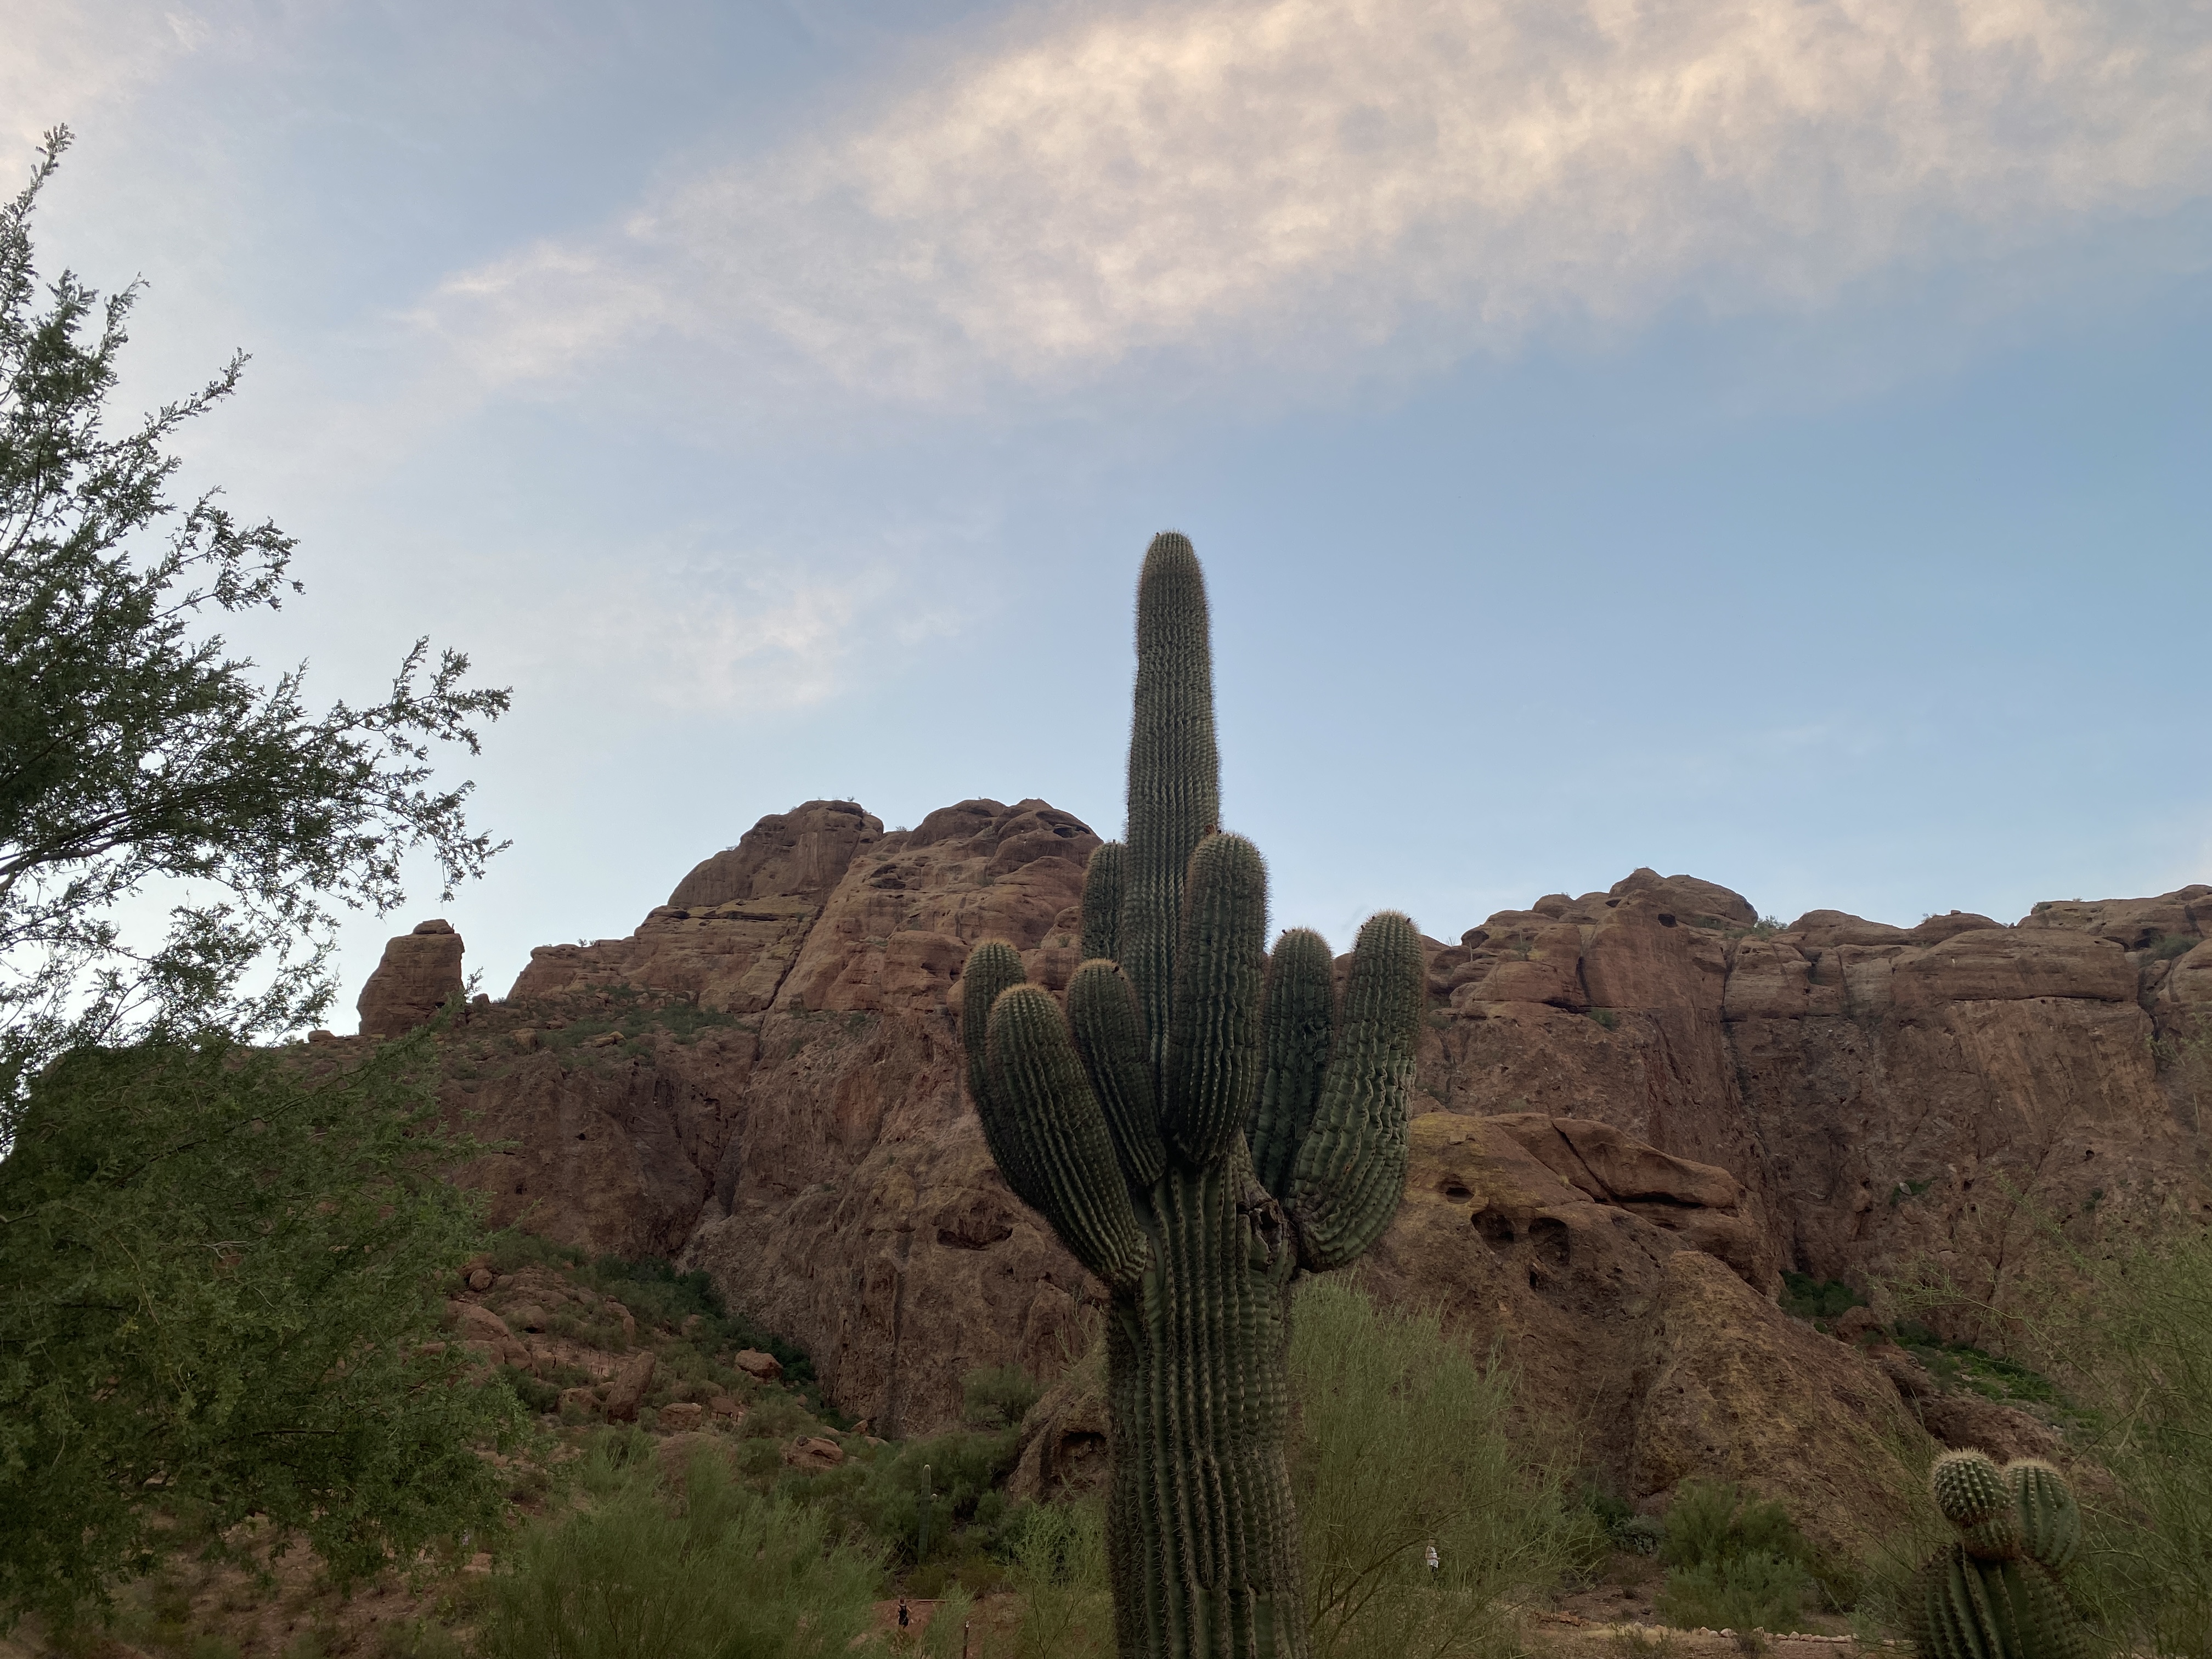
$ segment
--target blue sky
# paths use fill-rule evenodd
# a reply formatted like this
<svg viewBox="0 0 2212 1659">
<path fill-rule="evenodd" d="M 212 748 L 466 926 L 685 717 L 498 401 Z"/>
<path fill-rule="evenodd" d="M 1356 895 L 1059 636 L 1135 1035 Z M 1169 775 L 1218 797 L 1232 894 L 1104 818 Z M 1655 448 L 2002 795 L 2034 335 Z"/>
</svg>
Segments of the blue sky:
<svg viewBox="0 0 2212 1659">
<path fill-rule="evenodd" d="M 41 129 L 65 120 L 80 140 L 40 210 L 46 252 L 106 285 L 143 273 L 127 398 L 173 396 L 240 346 L 255 356 L 243 394 L 191 439 L 191 476 L 299 536 L 305 598 L 235 636 L 266 664 L 307 659 L 325 696 L 368 694 L 419 632 L 464 648 L 517 699 L 476 767 L 478 822 L 515 842 L 483 883 L 347 931 L 347 1002 L 389 932 L 443 912 L 498 993 L 536 944 L 625 933 L 696 860 L 803 799 L 848 796 L 896 826 L 964 796 L 1042 796 L 1117 831 L 1134 568 L 1152 531 L 1188 531 L 1212 580 L 1228 818 L 1270 854 L 1278 916 L 1346 939 L 1365 911 L 1393 904 L 1448 939 L 1499 908 L 1608 884 L 1638 864 L 1721 880 L 1784 920 L 1818 905 L 1901 922 L 1956 907 L 2014 919 L 2036 899 L 2153 892 L 2212 877 L 2212 754 L 2203 658 L 2212 614 L 2212 9 L 2056 0 L 1194 0 L 1175 6 L 945 4 L 152 4 L 7 0 L 0 135 L 23 168 Z"/>
</svg>

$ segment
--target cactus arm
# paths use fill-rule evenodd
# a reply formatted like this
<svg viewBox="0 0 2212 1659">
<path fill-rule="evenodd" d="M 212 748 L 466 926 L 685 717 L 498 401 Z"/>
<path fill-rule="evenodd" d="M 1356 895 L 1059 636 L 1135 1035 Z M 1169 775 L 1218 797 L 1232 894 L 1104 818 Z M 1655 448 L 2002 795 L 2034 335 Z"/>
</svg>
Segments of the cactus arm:
<svg viewBox="0 0 2212 1659">
<path fill-rule="evenodd" d="M 1038 1196 L 1028 1201 L 1044 1214 L 1075 1258 L 1112 1288 L 1126 1291 L 1140 1282 L 1148 1254 L 1107 1127 L 1057 1005 L 1042 988 L 1021 985 L 1003 991 L 992 1007 L 988 1024 L 989 1110 L 998 1120 L 995 1137 L 1014 1149 L 1018 1163 L 1035 1174 Z"/>
<path fill-rule="evenodd" d="M 2081 1545 L 2081 1524 L 2079 1507 L 2064 1480 L 2054 1467 L 2040 1460 L 2022 1458 L 2008 1462 L 2002 1474 L 2013 1499 L 2025 1553 L 2054 1571 L 2062 1571 L 2073 1562 Z"/>
<path fill-rule="evenodd" d="M 1190 859 L 1178 958 L 1178 975 L 1164 1074 L 1163 1132 L 1193 1164 L 1207 1165 L 1219 1158 L 1240 1130 L 1259 1075 L 1261 996 L 1265 976 L 1266 871 L 1257 848 L 1240 836 L 1217 834 L 1202 841 Z"/>
<path fill-rule="evenodd" d="M 1149 1189 L 1159 1177 L 1166 1159 L 1139 1013 L 1133 989 L 1114 962 L 1093 959 L 1080 966 L 1067 988 L 1067 1011 L 1071 1034 L 1103 1112 L 1125 1176 L 1137 1189 Z"/>
<path fill-rule="evenodd" d="M 1382 912 L 1364 924 L 1355 947 L 1340 1024 L 1310 1129 L 1297 1153 L 1288 1206 L 1301 1235 L 1301 1262 L 1311 1271 L 1328 1271 L 1356 1259 L 1384 1231 L 1401 1198 L 1407 1157 L 1407 1112 L 1425 989 L 1419 938 L 1409 919 L 1396 912 Z"/>
<path fill-rule="evenodd" d="M 1117 957 L 1137 993 L 1149 1046 L 1148 1061 L 1158 1075 L 1170 1030 L 1183 882 L 1189 859 L 1200 840 L 1218 828 L 1219 766 L 1213 715 L 1208 614 L 1202 575 L 1189 540 L 1176 532 L 1156 536 L 1146 554 L 1139 585 L 1137 625 L 1138 665 L 1128 762 L 1126 885 Z"/>
<path fill-rule="evenodd" d="M 1311 1123 L 1331 1052 L 1334 1014 L 1334 965 L 1326 941 L 1311 929 L 1286 930 L 1269 957 L 1261 1003 L 1262 1073 L 1247 1132 L 1256 1178 L 1279 1201 L 1287 1197 L 1299 1147 Z"/>
<path fill-rule="evenodd" d="M 972 949 L 963 974 L 961 1024 L 969 1091 L 992 1157 L 1017 1196 L 1033 1209 L 1043 1208 L 1040 1173 L 1024 1159 L 1028 1144 L 1006 1138 L 1007 1114 L 996 1097 L 988 1060 L 988 1030 L 991 1009 L 1003 991 L 1025 982 L 1025 973 L 1015 947 L 1002 939 L 986 939 Z"/>
<path fill-rule="evenodd" d="M 1085 960 L 1119 960 L 1120 929 L 1127 883 L 1127 847 L 1120 842 L 1108 842 L 1095 849 L 1087 865 L 1082 898 L 1082 952 Z"/>
</svg>

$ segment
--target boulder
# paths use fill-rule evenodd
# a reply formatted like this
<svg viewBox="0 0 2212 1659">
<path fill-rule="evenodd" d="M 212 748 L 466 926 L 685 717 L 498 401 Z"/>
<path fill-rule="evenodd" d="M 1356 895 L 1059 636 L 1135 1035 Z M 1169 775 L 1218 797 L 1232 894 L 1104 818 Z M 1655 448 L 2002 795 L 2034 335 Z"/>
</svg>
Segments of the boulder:
<svg viewBox="0 0 2212 1659">
<path fill-rule="evenodd" d="M 633 1354 L 624 1360 L 604 1386 L 604 1401 L 606 1417 L 612 1422 L 635 1422 L 645 1396 L 651 1385 L 656 1364 L 654 1354 L 649 1350 Z"/>
<path fill-rule="evenodd" d="M 836 1442 L 821 1437 L 800 1437 L 784 1448 L 781 1459 L 789 1467 L 804 1471 L 817 1471 L 836 1467 L 844 1461 L 844 1451 Z"/>
<path fill-rule="evenodd" d="M 444 920 L 419 922 L 410 933 L 389 940 L 379 965 L 366 982 L 357 1000 L 361 1036 L 380 1038 L 401 1036 L 428 1022 L 451 1000 L 464 992 L 464 941 Z"/>
<path fill-rule="evenodd" d="M 670 1432 L 683 1432 L 700 1428 L 706 1415 L 705 1407 L 696 1402 L 679 1401 L 660 1407 L 658 1413 L 658 1427 Z"/>
<path fill-rule="evenodd" d="M 731 1362 L 736 1369 L 759 1381 L 774 1381 L 781 1378 L 783 1370 L 781 1362 L 772 1355 L 760 1351 L 747 1349 L 739 1351 L 733 1355 Z"/>
</svg>

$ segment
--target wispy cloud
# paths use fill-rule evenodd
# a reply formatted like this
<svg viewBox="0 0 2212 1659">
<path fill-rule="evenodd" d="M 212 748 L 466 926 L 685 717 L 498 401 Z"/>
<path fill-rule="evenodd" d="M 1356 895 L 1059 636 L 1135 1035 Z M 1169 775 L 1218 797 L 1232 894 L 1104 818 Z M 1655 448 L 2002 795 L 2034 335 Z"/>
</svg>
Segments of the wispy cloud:
<svg viewBox="0 0 2212 1659">
<path fill-rule="evenodd" d="M 825 703 L 881 666 L 867 659 L 888 651 L 899 653 L 958 630 L 968 618 L 929 604 L 899 566 L 886 561 L 849 569 L 825 569 L 819 560 L 763 561 L 755 574 L 712 576 L 643 562 L 621 580 L 584 583 L 531 617 L 526 635 L 536 643 L 536 672 L 601 684 L 614 702 L 714 715 L 805 708 Z"/>
<path fill-rule="evenodd" d="M 62 124 L 84 129 L 167 70 L 179 58 L 200 48 L 210 33 L 208 22 L 189 8 L 138 0 L 24 0 L 8 8 L 4 26 L 6 49 L 0 52 L 0 138 L 9 145 L 11 167 L 21 167 L 46 131 Z"/>
<path fill-rule="evenodd" d="M 1218 0 L 1069 21 L 980 52 L 874 114 L 783 149 L 676 178 L 603 235 L 538 246 L 448 282 L 421 313 L 492 385 L 559 379 L 657 341 L 879 397 L 931 400 L 988 384 L 1069 385 L 1164 352 L 1244 364 L 1331 365 L 1395 343 L 1449 355 L 1506 343 L 1558 319 L 1626 324 L 1683 300 L 1725 307 L 1819 306 L 1852 282 L 1900 266 L 2025 251 L 2114 216 L 2157 215 L 2212 192 L 2212 20 L 2203 9 L 2047 0 Z"/>
</svg>

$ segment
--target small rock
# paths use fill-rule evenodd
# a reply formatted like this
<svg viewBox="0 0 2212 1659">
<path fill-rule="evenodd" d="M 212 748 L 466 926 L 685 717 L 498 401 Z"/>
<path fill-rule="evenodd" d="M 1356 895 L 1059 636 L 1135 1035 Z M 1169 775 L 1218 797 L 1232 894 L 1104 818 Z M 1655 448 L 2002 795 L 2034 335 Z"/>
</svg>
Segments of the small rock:
<svg viewBox="0 0 2212 1659">
<path fill-rule="evenodd" d="M 334 1042 L 337 1039 L 334 1033 L 325 1029 L 315 1029 L 308 1032 L 307 1041 L 311 1044 Z"/>
<path fill-rule="evenodd" d="M 821 1437 L 801 1437 L 785 1449 L 782 1456 L 786 1465 L 803 1470 L 820 1470 L 836 1467 L 844 1460 L 843 1449 L 834 1442 Z"/>
<path fill-rule="evenodd" d="M 510 1032 L 510 1040 L 518 1049 L 526 1052 L 534 1051 L 539 1045 L 539 1034 L 535 1029 L 521 1028 Z"/>
<path fill-rule="evenodd" d="M 655 1356 L 649 1350 L 636 1354 L 624 1363 L 605 1386 L 605 1401 L 607 1417 L 613 1421 L 634 1421 L 652 1379 L 655 1365 Z"/>
<path fill-rule="evenodd" d="M 1853 1306 L 1846 1310 L 1833 1322 L 1831 1329 L 1836 1338 L 1845 1342 L 1856 1343 L 1868 1335 L 1880 1332 L 1882 1328 L 1881 1322 L 1870 1309 L 1862 1306 Z"/>
<path fill-rule="evenodd" d="M 563 1415 L 567 1414 L 572 1407 L 586 1414 L 596 1414 L 599 1407 L 599 1399 L 596 1389 L 587 1387 L 574 1387 L 562 1390 L 559 1400 L 559 1409 Z"/>
<path fill-rule="evenodd" d="M 758 1351 L 748 1349 L 735 1353 L 732 1362 L 736 1368 L 757 1380 L 772 1381 L 780 1379 L 784 1372 L 781 1363 L 772 1355 Z"/>
<path fill-rule="evenodd" d="M 507 1318 L 507 1327 L 531 1332 L 543 1332 L 546 1327 L 547 1316 L 542 1309 L 534 1304 L 526 1304 L 511 1310 Z"/>
<path fill-rule="evenodd" d="M 680 1401 L 661 1407 L 659 1413 L 659 1426 L 672 1433 L 695 1430 L 701 1426 L 706 1409 L 696 1402 Z"/>
<path fill-rule="evenodd" d="M 478 1292 L 487 1291 L 491 1288 L 495 1277 L 488 1267 L 478 1267 L 468 1274 L 466 1282 L 470 1290 Z"/>
<path fill-rule="evenodd" d="M 746 1407 L 733 1397 L 726 1395 L 715 1396 L 708 1402 L 708 1411 L 716 1418 L 726 1419 L 733 1423 L 741 1422 L 746 1414 Z"/>
<path fill-rule="evenodd" d="M 623 1340 L 626 1345 L 635 1341 L 635 1317 L 622 1304 L 611 1299 L 604 1304 L 606 1310 L 619 1319 L 623 1328 Z"/>
<path fill-rule="evenodd" d="M 622 1041 L 622 1035 L 617 1031 L 610 1031 L 597 1035 L 586 1040 L 583 1046 L 595 1048 L 612 1046 Z"/>
</svg>

